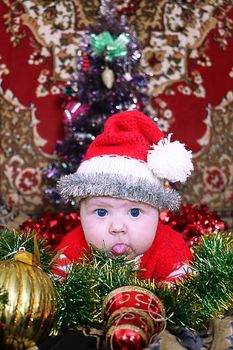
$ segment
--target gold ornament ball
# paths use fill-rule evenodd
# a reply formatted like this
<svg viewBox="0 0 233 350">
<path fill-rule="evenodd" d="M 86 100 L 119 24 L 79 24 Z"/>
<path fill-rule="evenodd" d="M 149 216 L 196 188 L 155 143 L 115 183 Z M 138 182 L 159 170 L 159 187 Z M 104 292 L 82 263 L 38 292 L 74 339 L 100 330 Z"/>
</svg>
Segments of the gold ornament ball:
<svg viewBox="0 0 233 350">
<path fill-rule="evenodd" d="M 0 288 L 8 293 L 8 302 L 0 310 L 0 342 L 4 344 L 4 349 L 10 348 L 15 350 L 28 348 L 37 344 L 48 336 L 54 324 L 56 313 L 56 300 L 55 289 L 52 282 L 46 273 L 38 265 L 34 264 L 32 260 L 28 260 L 27 251 L 22 254 L 16 255 L 14 260 L 5 260 L 0 262 Z"/>
</svg>

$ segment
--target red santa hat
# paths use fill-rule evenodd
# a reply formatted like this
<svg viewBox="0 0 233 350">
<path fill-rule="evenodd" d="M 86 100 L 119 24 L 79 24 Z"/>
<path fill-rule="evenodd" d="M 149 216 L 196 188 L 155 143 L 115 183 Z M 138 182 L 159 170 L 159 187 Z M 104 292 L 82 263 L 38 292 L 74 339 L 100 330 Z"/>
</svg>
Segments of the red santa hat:
<svg viewBox="0 0 233 350">
<path fill-rule="evenodd" d="M 166 138 L 153 121 L 141 112 L 135 110 L 131 110 L 116 114 L 108 118 L 105 124 L 103 132 L 92 142 L 88 149 L 84 160 L 74 174 L 66 175 L 61 178 L 58 183 L 58 189 L 62 196 L 67 197 L 74 197 L 79 201 L 83 198 L 94 196 L 109 196 L 117 198 L 124 198 L 129 200 L 143 202 L 158 208 L 173 210 L 179 208 L 180 196 L 175 190 L 164 187 L 164 179 L 173 182 L 184 182 L 193 169 L 191 151 L 187 151 L 182 143 L 177 141 L 171 142 L 171 134 Z"/>
</svg>

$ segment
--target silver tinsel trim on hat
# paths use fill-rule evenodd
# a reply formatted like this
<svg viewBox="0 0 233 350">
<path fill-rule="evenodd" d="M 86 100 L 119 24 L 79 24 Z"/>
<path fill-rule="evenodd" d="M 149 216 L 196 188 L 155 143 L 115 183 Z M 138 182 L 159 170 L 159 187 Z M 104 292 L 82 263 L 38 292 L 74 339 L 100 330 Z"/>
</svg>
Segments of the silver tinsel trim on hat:
<svg viewBox="0 0 233 350">
<path fill-rule="evenodd" d="M 155 182 L 154 187 L 151 182 L 145 179 L 140 179 L 136 180 L 131 176 L 122 176 L 105 173 L 97 173 L 81 174 L 76 173 L 63 176 L 58 182 L 57 188 L 61 195 L 66 198 L 75 198 L 79 202 L 82 198 L 94 196 L 108 196 L 142 202 L 160 209 L 177 210 L 180 204 L 180 196 L 175 190 L 163 188 L 162 184 Z"/>
</svg>

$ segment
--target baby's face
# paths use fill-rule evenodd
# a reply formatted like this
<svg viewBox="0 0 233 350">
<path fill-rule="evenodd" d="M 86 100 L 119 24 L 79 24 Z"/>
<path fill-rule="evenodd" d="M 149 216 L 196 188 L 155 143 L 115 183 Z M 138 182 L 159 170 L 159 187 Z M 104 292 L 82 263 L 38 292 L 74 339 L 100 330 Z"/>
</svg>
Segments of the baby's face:
<svg viewBox="0 0 233 350">
<path fill-rule="evenodd" d="M 143 203 L 109 197 L 91 197 L 81 201 L 80 206 L 80 216 L 82 225 L 87 243 L 94 245 L 97 248 L 102 251 L 108 251 L 113 253 L 113 255 L 119 255 L 126 254 L 128 259 L 132 259 L 148 250 L 153 243 L 158 223 L 158 210 L 153 207 Z"/>
</svg>

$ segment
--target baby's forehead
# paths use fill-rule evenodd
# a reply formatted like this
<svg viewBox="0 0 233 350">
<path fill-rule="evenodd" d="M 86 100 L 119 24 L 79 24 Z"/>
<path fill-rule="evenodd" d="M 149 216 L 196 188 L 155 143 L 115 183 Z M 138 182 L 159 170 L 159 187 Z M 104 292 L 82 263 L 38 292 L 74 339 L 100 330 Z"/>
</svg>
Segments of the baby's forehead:
<svg viewBox="0 0 233 350">
<path fill-rule="evenodd" d="M 123 198 L 118 198 L 107 196 L 94 196 L 92 197 L 88 197 L 82 200 L 80 204 L 83 203 L 87 206 L 95 205 L 100 206 L 108 206 L 112 207 L 119 206 L 133 207 L 137 207 L 141 206 L 150 207 L 149 205 L 138 201 L 133 201 Z"/>
</svg>

